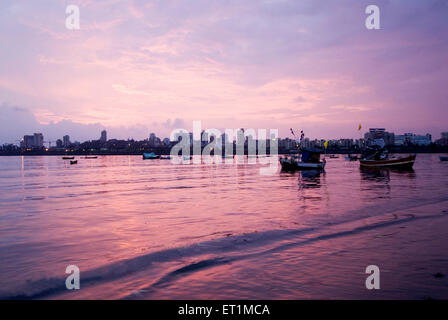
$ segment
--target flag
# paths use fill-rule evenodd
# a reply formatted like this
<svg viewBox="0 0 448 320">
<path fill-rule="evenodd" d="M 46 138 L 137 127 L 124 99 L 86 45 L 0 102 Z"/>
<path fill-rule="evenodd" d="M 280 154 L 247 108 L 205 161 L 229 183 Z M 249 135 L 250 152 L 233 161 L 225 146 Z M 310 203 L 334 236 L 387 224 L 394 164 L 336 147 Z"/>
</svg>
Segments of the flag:
<svg viewBox="0 0 448 320">
<path fill-rule="evenodd" d="M 292 128 L 290 128 L 290 130 L 293 136 L 295 136 L 294 132 Z"/>
<path fill-rule="evenodd" d="M 324 147 L 326 150 L 328 146 L 328 142 L 329 142 L 327 139 L 324 143 Z"/>
<path fill-rule="evenodd" d="M 360 131 L 362 127 L 361 124 L 359 124 L 358 129 L 358 131 Z"/>
<path fill-rule="evenodd" d="M 302 142 L 304 137 L 304 133 L 303 130 L 301 130 L 300 143 Z"/>
</svg>

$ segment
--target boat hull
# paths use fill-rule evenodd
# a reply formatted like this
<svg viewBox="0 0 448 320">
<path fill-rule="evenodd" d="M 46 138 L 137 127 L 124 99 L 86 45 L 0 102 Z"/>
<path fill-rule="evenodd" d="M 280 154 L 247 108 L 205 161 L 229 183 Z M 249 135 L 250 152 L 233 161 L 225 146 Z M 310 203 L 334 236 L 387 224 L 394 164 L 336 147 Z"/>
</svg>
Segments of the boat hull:
<svg viewBox="0 0 448 320">
<path fill-rule="evenodd" d="M 160 155 L 156 155 L 153 153 L 144 153 L 143 156 L 143 160 L 156 159 L 160 159 Z"/>
<path fill-rule="evenodd" d="M 280 160 L 283 172 L 284 171 L 306 170 L 323 170 L 325 167 L 325 162 L 313 163 L 303 162 L 297 161 L 299 162 L 284 160 Z"/>
<path fill-rule="evenodd" d="M 443 162 L 448 161 L 448 156 L 440 156 L 440 161 L 445 161 Z"/>
<path fill-rule="evenodd" d="M 360 165 L 363 167 L 386 168 L 403 168 L 409 169 L 413 167 L 416 157 L 416 155 L 412 155 L 410 156 L 396 159 L 384 160 L 360 160 Z"/>
</svg>

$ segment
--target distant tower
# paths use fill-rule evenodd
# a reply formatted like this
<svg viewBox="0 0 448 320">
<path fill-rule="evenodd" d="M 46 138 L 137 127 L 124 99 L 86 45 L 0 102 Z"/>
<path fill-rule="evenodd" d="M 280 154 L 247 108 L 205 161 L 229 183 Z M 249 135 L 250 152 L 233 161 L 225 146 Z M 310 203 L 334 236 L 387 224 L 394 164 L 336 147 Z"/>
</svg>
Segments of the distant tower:
<svg viewBox="0 0 448 320">
<path fill-rule="evenodd" d="M 42 134 L 43 133 L 34 133 L 34 147 L 41 148 L 43 147 L 43 144 L 44 138 Z"/>
<path fill-rule="evenodd" d="M 63 135 L 63 146 L 65 147 L 69 147 L 71 144 L 69 135 L 65 135 L 64 137 Z"/>
<path fill-rule="evenodd" d="M 101 131 L 101 136 L 100 141 L 103 142 L 107 142 L 107 132 L 108 131 L 105 130 Z"/>
<path fill-rule="evenodd" d="M 156 142 L 156 138 L 157 138 L 155 133 L 151 133 L 149 137 L 149 144 L 150 146 L 154 146 Z"/>
</svg>

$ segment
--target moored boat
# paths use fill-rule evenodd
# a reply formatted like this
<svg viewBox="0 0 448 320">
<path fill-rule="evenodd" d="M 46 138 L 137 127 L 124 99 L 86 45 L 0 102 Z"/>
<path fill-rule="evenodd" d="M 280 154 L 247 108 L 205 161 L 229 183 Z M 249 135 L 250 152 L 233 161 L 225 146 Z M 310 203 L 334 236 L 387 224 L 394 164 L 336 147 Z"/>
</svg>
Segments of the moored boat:
<svg viewBox="0 0 448 320">
<path fill-rule="evenodd" d="M 279 159 L 283 171 L 308 170 L 310 169 L 315 170 L 324 170 L 326 162 L 320 160 L 320 156 L 323 151 L 319 149 L 303 149 L 301 153 L 301 158 L 297 155 L 291 156 L 284 156 Z"/>
<path fill-rule="evenodd" d="M 448 156 L 439 156 L 440 160 L 441 161 L 446 162 L 444 161 L 448 161 Z"/>
<path fill-rule="evenodd" d="M 391 168 L 410 169 L 413 167 L 416 157 L 415 153 L 414 155 L 410 155 L 405 157 L 396 158 L 388 159 L 390 158 L 382 159 L 361 159 L 360 161 L 360 165 L 364 167 L 372 167 Z"/>
<path fill-rule="evenodd" d="M 149 153 L 143 153 L 143 160 L 150 159 L 159 159 L 160 157 L 160 155 L 155 155 L 155 153 L 153 152 Z"/>
</svg>

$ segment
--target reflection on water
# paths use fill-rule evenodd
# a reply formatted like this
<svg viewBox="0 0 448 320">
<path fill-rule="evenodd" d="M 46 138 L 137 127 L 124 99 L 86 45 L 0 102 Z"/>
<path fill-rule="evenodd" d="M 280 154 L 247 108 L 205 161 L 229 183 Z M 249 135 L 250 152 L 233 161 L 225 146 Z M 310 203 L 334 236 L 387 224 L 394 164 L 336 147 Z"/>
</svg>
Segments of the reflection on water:
<svg viewBox="0 0 448 320">
<path fill-rule="evenodd" d="M 355 279 L 367 260 L 387 261 L 389 270 L 416 264 L 419 258 L 432 260 L 433 267 L 445 262 L 439 258 L 448 255 L 443 236 L 425 232 L 426 220 L 400 221 L 400 213 L 425 205 L 435 205 L 433 209 L 413 212 L 412 216 L 427 212 L 436 214 L 448 198 L 448 168 L 440 162 L 437 155 L 418 155 L 413 171 L 377 170 L 361 170 L 358 162 L 329 158 L 324 172 L 311 170 L 265 176 L 259 174 L 259 164 L 248 164 L 247 159 L 236 159 L 233 164 L 211 165 L 201 164 L 175 165 L 163 160 L 142 160 L 140 156 L 106 156 L 95 159 L 80 159 L 75 167 L 58 157 L 0 157 L 0 297 L 26 296 L 39 297 L 40 292 L 53 293 L 55 297 L 70 298 L 58 287 L 64 280 L 66 266 L 73 263 L 85 271 L 83 289 L 76 293 L 76 298 L 121 298 L 136 294 L 138 298 L 256 298 L 358 297 L 360 292 L 354 284 L 364 279 Z M 382 290 L 383 297 L 409 297 L 409 287 L 400 282 L 395 292 Z M 387 233 L 376 220 L 387 221 L 391 218 L 404 224 Z M 414 262 L 405 262 L 403 247 L 412 249 Z M 329 295 L 330 286 L 321 284 L 322 279 L 333 279 L 335 289 Z M 425 274 L 409 270 L 405 275 L 418 279 Z M 420 252 L 432 255 L 423 257 Z"/>
</svg>

